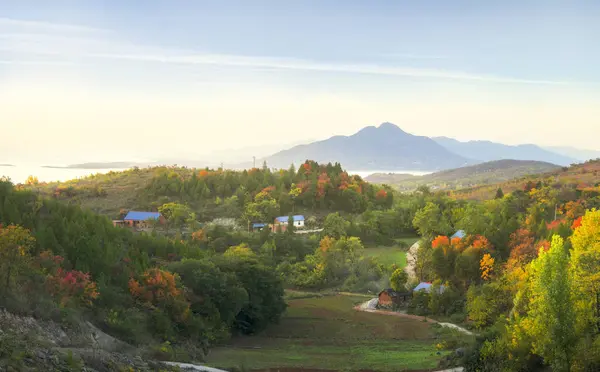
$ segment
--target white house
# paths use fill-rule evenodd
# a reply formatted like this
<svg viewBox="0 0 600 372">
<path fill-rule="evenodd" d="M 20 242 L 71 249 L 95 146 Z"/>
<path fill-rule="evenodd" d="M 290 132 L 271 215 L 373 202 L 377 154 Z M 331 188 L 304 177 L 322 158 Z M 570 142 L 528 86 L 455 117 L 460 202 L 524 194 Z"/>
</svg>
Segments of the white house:
<svg viewBox="0 0 600 372">
<path fill-rule="evenodd" d="M 294 222 L 294 227 L 299 228 L 303 228 L 305 225 L 305 219 L 303 215 L 295 215 L 293 216 L 292 217 Z M 287 226 L 289 218 L 289 216 L 281 216 L 276 218 L 274 224 L 277 225 Z"/>
</svg>

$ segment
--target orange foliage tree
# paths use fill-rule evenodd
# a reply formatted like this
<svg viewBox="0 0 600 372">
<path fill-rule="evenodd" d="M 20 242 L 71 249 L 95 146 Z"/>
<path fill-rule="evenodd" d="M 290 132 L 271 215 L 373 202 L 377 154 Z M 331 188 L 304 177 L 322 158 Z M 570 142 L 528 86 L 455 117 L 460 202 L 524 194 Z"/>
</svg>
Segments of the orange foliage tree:
<svg viewBox="0 0 600 372">
<path fill-rule="evenodd" d="M 446 248 L 450 246 L 450 241 L 448 237 L 447 236 L 439 235 L 441 236 L 437 236 L 432 242 L 432 248 L 436 249 L 442 247 L 442 248 Z"/>
</svg>

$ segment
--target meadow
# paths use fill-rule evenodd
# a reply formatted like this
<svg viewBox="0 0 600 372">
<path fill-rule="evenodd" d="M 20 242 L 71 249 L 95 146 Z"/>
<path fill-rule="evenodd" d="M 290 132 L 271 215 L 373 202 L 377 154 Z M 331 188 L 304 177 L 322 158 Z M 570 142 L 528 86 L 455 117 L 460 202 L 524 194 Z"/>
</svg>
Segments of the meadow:
<svg viewBox="0 0 600 372">
<path fill-rule="evenodd" d="M 335 295 L 289 300 L 289 306 L 280 323 L 269 327 L 263 333 L 250 337 L 238 337 L 229 345 L 216 348 L 211 351 L 207 359 L 208 365 L 226 369 L 237 368 L 245 370 L 259 370 L 279 368 L 392 371 L 425 370 L 435 368 L 440 358 L 434 346 L 435 342 L 434 335 L 428 323 L 410 319 L 386 316 L 356 311 L 352 308 L 367 299 L 363 296 L 345 295 Z"/>
</svg>

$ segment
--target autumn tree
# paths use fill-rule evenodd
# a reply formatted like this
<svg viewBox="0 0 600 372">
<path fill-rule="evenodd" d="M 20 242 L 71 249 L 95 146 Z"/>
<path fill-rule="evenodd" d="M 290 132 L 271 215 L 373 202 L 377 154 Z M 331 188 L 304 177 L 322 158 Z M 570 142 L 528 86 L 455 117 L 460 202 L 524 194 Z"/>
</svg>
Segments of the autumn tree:
<svg viewBox="0 0 600 372">
<path fill-rule="evenodd" d="M 29 230 L 17 225 L 11 225 L 4 227 L 0 226 L 0 278 L 2 285 L 6 290 L 10 289 L 12 283 L 14 278 L 25 270 L 30 259 L 30 252 L 35 242 L 34 238 L 30 234 Z"/>
<path fill-rule="evenodd" d="M 600 211 L 588 211 L 582 219 L 581 224 L 575 231 L 571 239 L 573 248 L 571 255 L 572 264 L 571 267 L 571 273 L 573 277 L 577 300 L 578 318 L 580 328 L 585 329 L 593 328 L 600 332 L 600 238 Z"/>
</svg>

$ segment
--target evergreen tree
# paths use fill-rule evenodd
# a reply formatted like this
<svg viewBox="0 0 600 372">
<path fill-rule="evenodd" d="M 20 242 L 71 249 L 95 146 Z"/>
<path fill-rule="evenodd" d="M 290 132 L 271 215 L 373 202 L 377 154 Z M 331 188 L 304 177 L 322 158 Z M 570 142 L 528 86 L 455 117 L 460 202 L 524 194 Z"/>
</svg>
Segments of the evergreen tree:
<svg viewBox="0 0 600 372">
<path fill-rule="evenodd" d="M 502 189 L 503 188 L 498 188 L 495 196 L 495 199 L 503 199 L 504 197 L 504 193 Z"/>
</svg>

